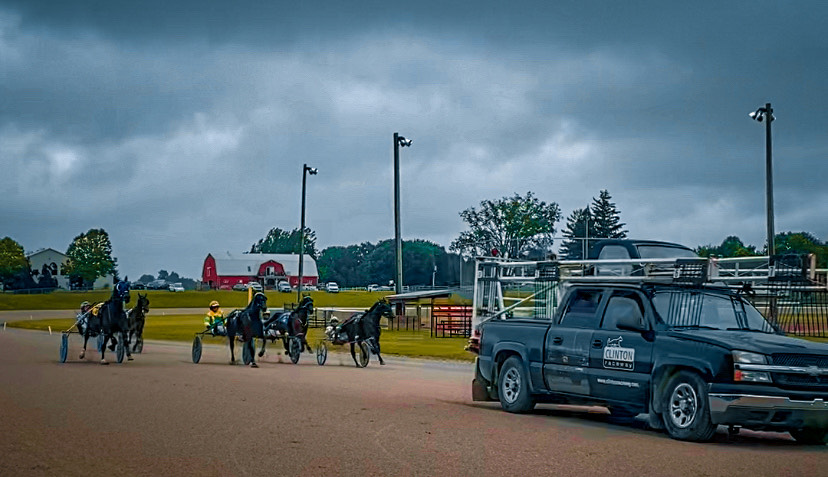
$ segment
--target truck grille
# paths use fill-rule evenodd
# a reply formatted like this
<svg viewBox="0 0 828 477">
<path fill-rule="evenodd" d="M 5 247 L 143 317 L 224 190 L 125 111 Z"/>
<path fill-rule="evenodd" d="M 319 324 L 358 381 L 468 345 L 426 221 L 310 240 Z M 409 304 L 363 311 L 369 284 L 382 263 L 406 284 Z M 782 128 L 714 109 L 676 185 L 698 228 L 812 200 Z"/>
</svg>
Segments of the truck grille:
<svg viewBox="0 0 828 477">
<path fill-rule="evenodd" d="M 828 368 L 828 356 L 779 353 L 772 355 L 773 364 L 783 366 L 801 366 L 799 367 L 815 366 L 823 368 Z"/>
<path fill-rule="evenodd" d="M 823 389 L 828 390 L 828 375 L 812 376 L 812 375 L 797 373 L 772 373 L 772 378 L 775 383 L 781 387 L 786 388 L 813 389 Z M 810 355 L 780 353 L 772 355 L 772 364 L 782 366 L 809 367 L 814 366 L 822 368 L 828 368 L 828 356 Z"/>
</svg>

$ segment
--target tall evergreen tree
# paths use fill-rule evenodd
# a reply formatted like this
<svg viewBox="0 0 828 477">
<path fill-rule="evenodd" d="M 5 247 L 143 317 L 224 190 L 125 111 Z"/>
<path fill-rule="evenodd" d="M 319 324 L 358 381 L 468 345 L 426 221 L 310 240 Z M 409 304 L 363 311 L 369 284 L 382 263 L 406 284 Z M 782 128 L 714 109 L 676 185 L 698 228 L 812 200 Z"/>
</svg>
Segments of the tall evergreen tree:
<svg viewBox="0 0 828 477">
<path fill-rule="evenodd" d="M 580 260 L 586 258 L 584 253 L 585 249 L 584 242 L 586 238 L 595 236 L 594 220 L 592 218 L 589 207 L 579 209 L 575 209 L 567 219 L 566 227 L 562 234 L 565 238 L 560 249 L 560 254 L 562 259 L 571 260 Z M 587 251 L 589 245 L 587 243 Z"/>
<path fill-rule="evenodd" d="M 601 190 L 598 199 L 594 198 L 590 206 L 590 210 L 594 224 L 594 229 L 595 237 L 599 239 L 606 238 L 626 238 L 628 232 L 622 228 L 626 225 L 620 221 L 620 213 L 616 208 L 615 203 L 611 202 L 611 196 L 607 190 Z"/>
</svg>

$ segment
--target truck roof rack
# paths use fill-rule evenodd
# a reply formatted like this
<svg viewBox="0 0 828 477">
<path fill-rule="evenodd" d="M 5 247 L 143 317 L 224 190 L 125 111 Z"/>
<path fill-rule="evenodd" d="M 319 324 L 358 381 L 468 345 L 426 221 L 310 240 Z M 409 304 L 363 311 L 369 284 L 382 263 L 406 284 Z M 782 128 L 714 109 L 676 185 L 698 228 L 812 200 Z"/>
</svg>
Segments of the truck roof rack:
<svg viewBox="0 0 828 477">
<path fill-rule="evenodd" d="M 504 259 L 499 257 L 477 257 L 472 322 L 474 326 L 487 319 L 512 317 L 547 318 L 552 316 L 568 283 L 598 282 L 659 283 L 684 287 L 723 286 L 736 290 L 749 290 L 752 296 L 777 296 L 781 288 L 794 288 L 799 292 L 826 291 L 826 285 L 814 281 L 815 259 L 814 255 L 783 255 L 770 257 L 633 259 L 574 260 L 533 261 Z"/>
</svg>

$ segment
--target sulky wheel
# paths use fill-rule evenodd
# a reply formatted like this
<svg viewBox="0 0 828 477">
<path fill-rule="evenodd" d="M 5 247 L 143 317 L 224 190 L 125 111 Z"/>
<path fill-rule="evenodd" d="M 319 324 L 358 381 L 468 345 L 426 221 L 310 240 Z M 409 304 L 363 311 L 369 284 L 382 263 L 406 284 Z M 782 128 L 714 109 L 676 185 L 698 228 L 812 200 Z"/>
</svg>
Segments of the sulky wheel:
<svg viewBox="0 0 828 477">
<path fill-rule="evenodd" d="M 66 361 L 68 352 L 68 333 L 62 333 L 61 341 L 59 358 L 61 363 L 63 363 Z"/>
<path fill-rule="evenodd" d="M 327 344 L 324 340 L 320 340 L 317 346 L 316 352 L 316 356 L 318 365 L 324 365 L 326 361 L 328 352 Z"/>
<path fill-rule="evenodd" d="M 357 358 L 357 367 L 364 368 L 369 364 L 370 358 L 369 347 L 365 342 L 361 342 L 358 344 L 359 350 L 359 355 Z"/>
<path fill-rule="evenodd" d="M 200 336 L 195 336 L 193 341 L 192 350 L 192 360 L 194 364 L 199 363 L 201 357 L 202 351 L 202 342 Z"/>
<path fill-rule="evenodd" d="M 122 363 L 124 359 L 125 355 L 125 346 L 126 346 L 123 340 L 120 340 L 116 346 L 116 355 L 117 361 L 118 363 Z"/>
<path fill-rule="evenodd" d="M 302 349 L 302 344 L 301 339 L 297 337 L 293 337 L 290 341 L 289 346 L 289 356 L 292 363 L 295 364 L 299 361 L 299 359 Z"/>
<path fill-rule="evenodd" d="M 242 347 L 242 351 L 243 363 L 248 366 L 253 360 L 252 337 L 250 341 L 243 342 Z"/>
</svg>

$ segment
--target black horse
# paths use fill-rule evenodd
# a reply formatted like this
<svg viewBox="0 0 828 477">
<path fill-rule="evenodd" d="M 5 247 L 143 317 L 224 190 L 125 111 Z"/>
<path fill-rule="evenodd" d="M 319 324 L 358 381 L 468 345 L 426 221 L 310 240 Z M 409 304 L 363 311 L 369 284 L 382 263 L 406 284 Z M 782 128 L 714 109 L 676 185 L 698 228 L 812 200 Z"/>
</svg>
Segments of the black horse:
<svg viewBox="0 0 828 477">
<path fill-rule="evenodd" d="M 135 306 L 127 311 L 127 315 L 129 330 L 127 343 L 132 343 L 133 337 L 135 340 L 132 350 L 133 352 L 140 353 L 143 347 L 143 331 L 145 323 L 146 315 L 149 311 L 149 301 L 146 294 L 138 293 L 138 299 Z"/>
<path fill-rule="evenodd" d="M 311 352 L 313 351 L 307 342 L 308 318 L 313 312 L 313 299 L 309 296 L 304 296 L 295 310 L 289 312 L 285 312 L 272 317 L 264 323 L 266 335 L 273 340 L 281 338 L 285 349 L 285 353 L 289 355 L 289 339 L 298 336 L 301 340 L 302 350 L 306 349 Z M 263 344 L 262 351 L 259 356 L 263 354 L 264 348 Z"/>
<path fill-rule="evenodd" d="M 114 351 L 117 344 L 114 334 L 119 331 L 127 353 L 128 359 L 132 360 L 131 354 L 127 345 L 126 335 L 129 330 L 126 314 L 124 310 L 124 303 L 128 303 L 130 299 L 129 286 L 129 281 L 119 281 L 113 288 L 111 298 L 102 304 L 98 310 L 97 314 L 90 313 L 88 323 L 84 330 L 84 345 L 79 358 L 84 359 L 88 339 L 91 335 L 99 333 L 103 335 L 103 343 L 101 347 L 101 364 L 109 364 L 105 358 L 105 352 L 107 341 L 113 341 L 110 350 Z"/>
<path fill-rule="evenodd" d="M 251 361 L 250 363 L 251 367 L 258 367 L 254 359 L 255 346 L 254 339 L 257 337 L 265 341 L 265 336 L 262 318 L 263 314 L 267 309 L 267 297 L 260 292 L 255 294 L 252 300 L 245 309 L 232 311 L 228 316 L 225 322 L 225 326 L 229 343 L 231 354 L 231 359 L 230 364 L 235 364 L 234 346 L 236 334 L 240 335 L 244 346 L 248 347 Z M 264 353 L 264 342 L 259 356 L 261 357 Z"/>
<path fill-rule="evenodd" d="M 355 353 L 355 344 L 365 342 L 369 347 L 371 352 L 377 356 L 381 365 L 385 364 L 380 354 L 380 345 L 379 341 L 381 333 L 381 329 L 379 323 L 380 318 L 384 316 L 390 319 L 394 319 L 394 314 L 390 304 L 383 299 L 376 302 L 371 308 L 364 312 L 356 313 L 349 318 L 339 326 L 338 333 L 344 333 L 347 337 L 350 344 L 350 351 L 355 363 L 359 366 Z"/>
</svg>

